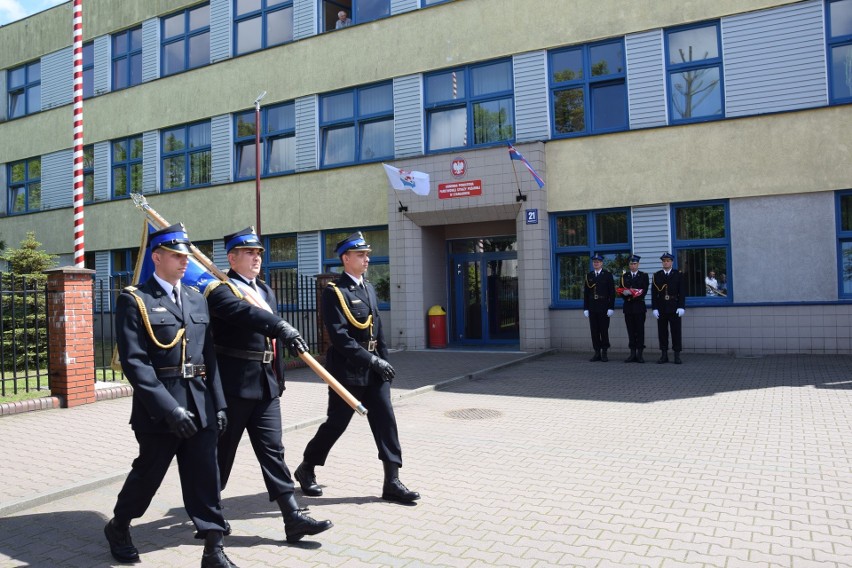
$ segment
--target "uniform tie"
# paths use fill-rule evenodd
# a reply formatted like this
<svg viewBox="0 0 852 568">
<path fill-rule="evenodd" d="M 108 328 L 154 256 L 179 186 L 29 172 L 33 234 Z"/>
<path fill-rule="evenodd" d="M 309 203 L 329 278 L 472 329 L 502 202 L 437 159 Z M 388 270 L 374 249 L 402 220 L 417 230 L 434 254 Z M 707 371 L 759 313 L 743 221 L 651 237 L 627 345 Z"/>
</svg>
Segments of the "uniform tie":
<svg viewBox="0 0 852 568">
<path fill-rule="evenodd" d="M 175 303 L 178 307 L 181 307 L 179 292 L 177 286 L 173 287 L 172 292 L 173 299 Z"/>
</svg>

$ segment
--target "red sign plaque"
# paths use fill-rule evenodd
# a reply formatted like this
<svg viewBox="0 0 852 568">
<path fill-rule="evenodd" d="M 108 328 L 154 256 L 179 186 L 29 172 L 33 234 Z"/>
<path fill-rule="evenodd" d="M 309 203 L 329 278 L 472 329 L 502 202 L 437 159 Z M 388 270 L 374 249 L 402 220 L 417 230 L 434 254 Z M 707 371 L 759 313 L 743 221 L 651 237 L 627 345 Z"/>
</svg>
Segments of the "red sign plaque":
<svg viewBox="0 0 852 568">
<path fill-rule="evenodd" d="M 438 185 L 438 193 L 439 199 L 445 199 L 465 197 L 478 196 L 482 194 L 482 184 L 481 180 L 472 180 L 468 181 L 456 182 L 441 184 Z"/>
</svg>

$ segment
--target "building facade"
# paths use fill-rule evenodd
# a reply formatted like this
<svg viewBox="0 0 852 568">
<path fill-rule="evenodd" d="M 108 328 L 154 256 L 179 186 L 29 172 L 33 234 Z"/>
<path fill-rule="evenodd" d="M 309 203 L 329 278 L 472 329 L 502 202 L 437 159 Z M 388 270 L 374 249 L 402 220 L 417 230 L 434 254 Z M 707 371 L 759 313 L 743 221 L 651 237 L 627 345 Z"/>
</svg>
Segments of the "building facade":
<svg viewBox="0 0 852 568">
<path fill-rule="evenodd" d="M 588 326 L 582 315 L 582 285 L 591 254 L 601 253 L 610 271 L 620 275 L 630 254 L 638 254 L 647 273 L 660 269 L 659 255 L 670 250 L 689 285 L 683 337 L 685 351 L 754 354 L 787 352 L 852 354 L 852 158 L 848 133 L 852 116 L 852 0 L 709 0 L 689 2 L 554 0 L 141 0 L 83 0 L 86 261 L 101 281 L 124 284 L 132 271 L 143 222 L 129 198 L 136 191 L 170 222 L 184 221 L 191 236 L 220 266 L 226 265 L 220 236 L 256 223 L 255 98 L 266 92 L 260 103 L 261 229 L 267 244 L 266 269 L 272 273 L 311 275 L 340 269 L 332 245 L 353 230 L 363 229 L 374 248 L 370 276 L 382 297 L 386 334 L 393 348 L 418 349 L 428 346 L 427 310 L 435 304 L 446 308 L 449 345 L 517 345 L 524 350 L 589 348 Z M 71 1 L 0 29 L 0 181 L 0 237 L 13 247 L 31 229 L 48 250 L 70 264 L 73 250 Z M 382 163 L 431 175 L 428 196 L 390 188 Z M 627 346 L 618 305 L 611 328 L 613 350 Z M 541 189 L 521 162 L 509 159 L 511 143 L 546 182 Z M 648 316 L 647 348 L 656 347 L 656 326 Z M 337 28 L 338 11 L 347 11 L 352 25 Z"/>
</svg>

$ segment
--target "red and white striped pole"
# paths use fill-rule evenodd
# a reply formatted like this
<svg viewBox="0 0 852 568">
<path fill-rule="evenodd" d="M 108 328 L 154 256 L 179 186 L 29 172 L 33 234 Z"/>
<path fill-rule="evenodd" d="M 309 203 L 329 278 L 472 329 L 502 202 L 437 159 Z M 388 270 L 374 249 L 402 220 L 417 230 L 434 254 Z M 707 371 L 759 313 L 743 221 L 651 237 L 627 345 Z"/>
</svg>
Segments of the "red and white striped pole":
<svg viewBox="0 0 852 568">
<path fill-rule="evenodd" d="M 74 265 L 78 268 L 84 268 L 85 264 L 84 231 L 84 178 L 83 169 L 84 151 L 83 128 L 83 69 L 82 12 L 82 0 L 74 0 L 73 5 L 73 102 L 73 134 L 74 138 L 73 197 L 74 221 Z"/>
</svg>

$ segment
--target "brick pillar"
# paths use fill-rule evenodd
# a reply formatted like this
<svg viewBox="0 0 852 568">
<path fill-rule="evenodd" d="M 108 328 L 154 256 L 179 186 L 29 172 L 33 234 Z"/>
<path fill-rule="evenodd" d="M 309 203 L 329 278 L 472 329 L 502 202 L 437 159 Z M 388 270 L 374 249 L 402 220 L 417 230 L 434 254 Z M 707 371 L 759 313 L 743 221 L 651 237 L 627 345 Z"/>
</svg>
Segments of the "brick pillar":
<svg viewBox="0 0 852 568">
<path fill-rule="evenodd" d="M 48 296 L 47 302 L 49 338 L 49 385 L 53 396 L 60 397 L 65 408 L 95 402 L 94 344 L 93 323 L 93 284 L 95 271 L 72 267 L 61 267 L 46 271 Z"/>
</svg>

